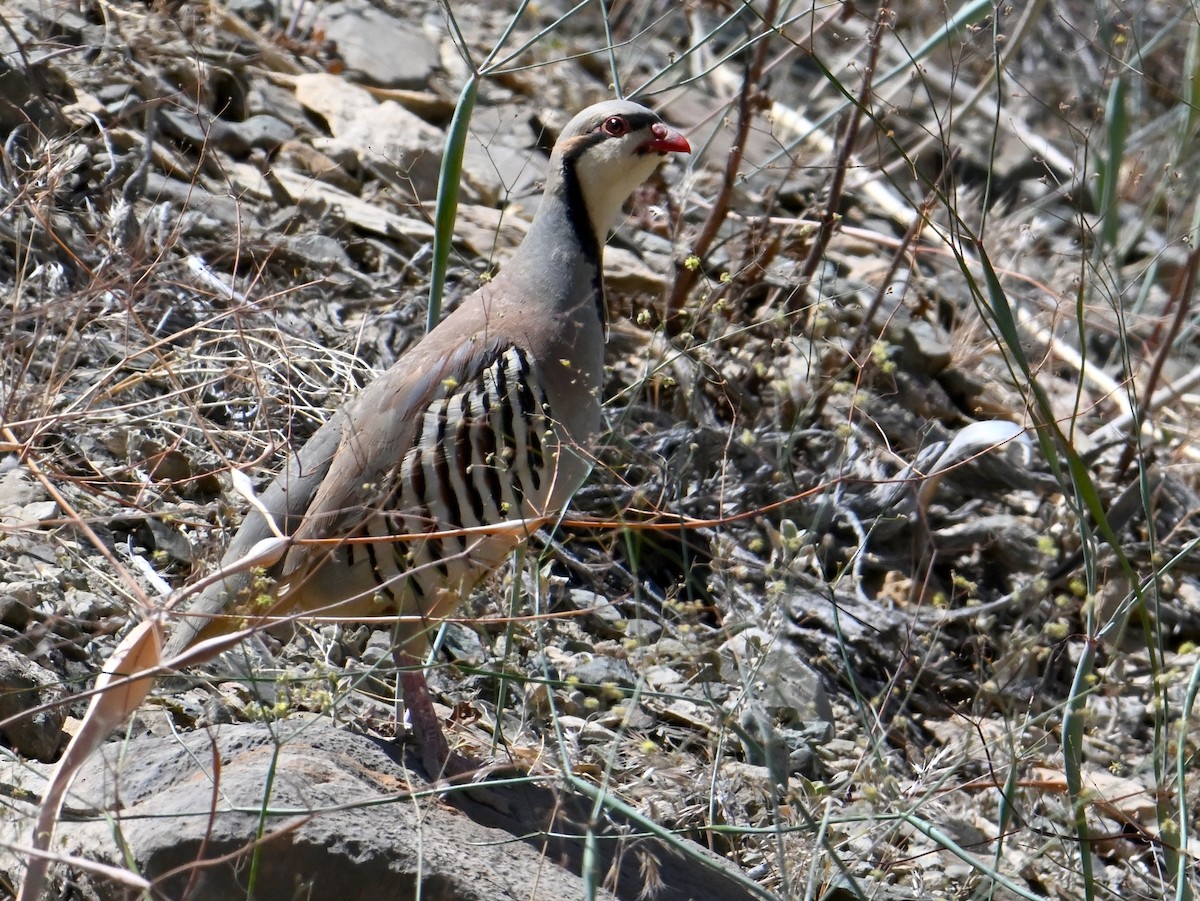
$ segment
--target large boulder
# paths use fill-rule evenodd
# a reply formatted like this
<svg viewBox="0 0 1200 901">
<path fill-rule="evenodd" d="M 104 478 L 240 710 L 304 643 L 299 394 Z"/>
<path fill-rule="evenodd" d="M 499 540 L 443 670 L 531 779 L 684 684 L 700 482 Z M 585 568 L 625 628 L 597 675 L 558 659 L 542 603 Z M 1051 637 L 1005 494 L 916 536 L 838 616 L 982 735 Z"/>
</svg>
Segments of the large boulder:
<svg viewBox="0 0 1200 901">
<path fill-rule="evenodd" d="M 528 784 L 488 786 L 496 806 L 478 803 L 459 793 L 436 795 L 411 762 L 393 744 L 333 728 L 327 721 L 296 719 L 273 724 L 240 724 L 169 738 L 146 737 L 111 744 L 84 767 L 69 798 L 52 847 L 56 853 L 131 869 L 154 883 L 156 897 L 179 899 L 290 899 L 565 899 L 586 897 L 581 865 L 590 803 Z M 639 898 L 655 868 L 661 884 L 655 899 L 751 897 L 728 876 L 727 864 L 714 856 L 707 867 L 685 859 L 657 841 L 637 835 L 610 816 L 603 818 L 595 863 L 601 898 Z M 102 874 L 59 865 L 51 871 L 56 884 L 69 878 L 87 899 L 123 899 L 130 890 Z M 8 817 L 0 828 L 0 848 L 27 843 L 33 808 L 25 807 L 26 817 Z M 3 781 L 40 795 L 40 777 L 31 765 L 10 766 Z M 0 868 L 16 881 L 23 866 L 19 858 L 0 850 Z"/>
</svg>

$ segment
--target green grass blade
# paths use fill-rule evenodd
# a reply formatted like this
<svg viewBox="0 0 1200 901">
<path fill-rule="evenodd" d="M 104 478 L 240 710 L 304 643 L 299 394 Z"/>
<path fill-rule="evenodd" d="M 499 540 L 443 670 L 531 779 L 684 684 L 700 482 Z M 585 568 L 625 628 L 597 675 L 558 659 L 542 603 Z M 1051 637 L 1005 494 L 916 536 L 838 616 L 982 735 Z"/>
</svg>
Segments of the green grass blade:
<svg viewBox="0 0 1200 901">
<path fill-rule="evenodd" d="M 1092 900 L 1095 896 L 1095 878 L 1092 858 L 1093 854 L 1087 815 L 1088 806 L 1082 774 L 1082 762 L 1084 742 L 1084 728 L 1088 715 L 1087 701 L 1094 672 L 1097 644 L 1086 640 L 1082 645 L 1083 652 L 1077 665 L 1064 712 L 1062 724 L 1062 737 L 1063 763 L 1072 817 L 1079 846 L 1078 856 L 1085 898 Z"/>
<path fill-rule="evenodd" d="M 1106 254 L 1116 246 L 1118 230 L 1121 224 L 1117 202 L 1121 165 L 1125 156 L 1129 125 L 1127 106 L 1128 83 L 1123 75 L 1117 74 L 1111 83 L 1105 109 L 1106 142 L 1105 153 L 1097 164 L 1097 205 L 1101 218 L 1101 229 L 1100 240 L 1096 245 L 1096 252 L 1101 255 Z"/>
<path fill-rule="evenodd" d="M 1191 857 L 1186 852 L 1186 844 L 1190 837 L 1189 805 L 1183 794 L 1189 784 L 1188 777 L 1192 764 L 1191 744 L 1183 739 L 1193 733 L 1192 716 L 1197 695 L 1200 691 L 1200 662 L 1193 667 L 1188 684 L 1179 721 L 1178 738 L 1176 742 L 1176 777 L 1178 788 L 1178 819 L 1175 825 L 1175 840 L 1180 848 L 1180 853 L 1175 854 L 1174 864 L 1176 884 L 1175 901 L 1190 901 L 1194 896 L 1190 886 L 1189 875 Z M 1168 824 L 1164 821 L 1164 832 L 1168 832 Z"/>
<path fill-rule="evenodd" d="M 449 129 L 446 146 L 441 162 L 435 214 L 435 232 L 426 329 L 430 332 L 439 321 L 457 210 L 463 160 L 470 121 L 478 94 L 479 76 L 474 74 L 463 87 Z"/>
</svg>

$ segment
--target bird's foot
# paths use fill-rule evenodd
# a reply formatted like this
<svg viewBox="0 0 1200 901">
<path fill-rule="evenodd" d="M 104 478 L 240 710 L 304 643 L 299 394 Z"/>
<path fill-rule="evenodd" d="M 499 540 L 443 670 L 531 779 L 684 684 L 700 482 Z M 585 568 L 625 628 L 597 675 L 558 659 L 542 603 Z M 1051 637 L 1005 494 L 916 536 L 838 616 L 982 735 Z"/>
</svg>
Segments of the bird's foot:
<svg viewBox="0 0 1200 901">
<path fill-rule="evenodd" d="M 451 750 L 428 690 L 427 682 L 419 663 L 403 652 L 397 652 L 396 661 L 399 666 L 399 680 L 402 697 L 413 736 L 420 748 L 422 766 L 430 780 L 438 785 L 453 786 L 468 786 L 467 793 L 475 800 L 504 812 L 510 807 L 496 792 L 479 784 L 495 774 L 512 770 L 507 764 L 485 764 L 457 752 Z"/>
</svg>

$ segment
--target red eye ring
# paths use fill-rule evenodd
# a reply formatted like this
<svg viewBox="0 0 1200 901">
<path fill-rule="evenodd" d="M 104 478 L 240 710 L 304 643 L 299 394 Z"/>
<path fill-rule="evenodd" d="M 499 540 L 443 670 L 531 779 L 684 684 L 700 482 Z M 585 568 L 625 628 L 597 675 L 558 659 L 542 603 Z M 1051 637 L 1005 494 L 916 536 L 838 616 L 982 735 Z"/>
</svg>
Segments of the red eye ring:
<svg viewBox="0 0 1200 901">
<path fill-rule="evenodd" d="M 629 124 L 623 117 L 617 116 L 612 116 L 605 120 L 602 127 L 605 133 L 611 137 L 619 137 L 623 136 L 629 132 Z"/>
</svg>

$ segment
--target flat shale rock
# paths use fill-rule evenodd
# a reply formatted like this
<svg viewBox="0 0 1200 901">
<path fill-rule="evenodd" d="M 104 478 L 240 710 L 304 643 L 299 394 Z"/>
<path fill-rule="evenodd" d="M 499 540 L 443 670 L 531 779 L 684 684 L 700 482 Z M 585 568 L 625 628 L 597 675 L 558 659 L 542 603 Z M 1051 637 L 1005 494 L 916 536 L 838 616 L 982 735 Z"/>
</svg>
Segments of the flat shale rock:
<svg viewBox="0 0 1200 901">
<path fill-rule="evenodd" d="M 350 73 L 370 83 L 383 87 L 417 89 L 425 88 L 438 65 L 438 48 L 422 31 L 414 15 L 410 21 L 394 16 L 361 0 L 347 0 L 324 7 L 321 23 L 326 39 L 335 42 L 338 52 Z"/>
<path fill-rule="evenodd" d="M 61 702 L 65 694 L 59 686 L 59 679 L 54 673 L 8 647 L 0 646 L 0 722 L 5 723 L 0 730 L 0 739 L 22 755 L 48 762 L 54 760 L 62 739 L 62 727 L 65 721 L 67 709 Z"/>
<path fill-rule="evenodd" d="M 71 793 L 53 845 L 56 852 L 124 867 L 117 830 L 140 874 L 155 883 L 156 897 L 226 900 L 248 897 L 251 865 L 262 811 L 266 810 L 253 893 L 257 901 L 311 899 L 561 899 L 585 897 L 581 866 L 588 805 L 530 785 L 492 788 L 509 808 L 504 814 L 458 795 L 412 797 L 410 792 L 429 789 L 391 744 L 332 728 L 326 721 L 296 719 L 274 724 L 231 725 L 174 738 L 140 738 L 110 745 L 84 768 Z M 650 855 L 664 884 L 655 899 L 751 897 L 725 875 L 727 865 L 716 857 L 708 867 L 678 857 L 661 845 L 645 838 L 617 839 L 619 825 L 600 841 L 599 877 L 608 889 L 596 897 L 635 899 L 647 884 L 641 864 Z M 101 876 L 76 869 L 69 877 L 87 899 L 121 899 L 124 890 Z M 27 841 L 32 812 L 0 824 L 0 846 Z M 4 783 L 40 794 L 39 777 L 27 766 L 13 766 L 3 773 Z M 21 862 L 0 851 L 0 870 L 16 881 L 20 876 Z M 61 886 L 66 874 L 58 867 L 50 878 Z"/>
</svg>

